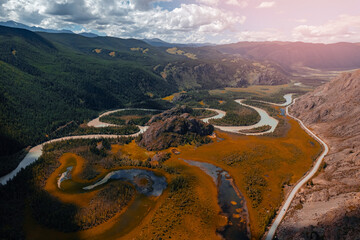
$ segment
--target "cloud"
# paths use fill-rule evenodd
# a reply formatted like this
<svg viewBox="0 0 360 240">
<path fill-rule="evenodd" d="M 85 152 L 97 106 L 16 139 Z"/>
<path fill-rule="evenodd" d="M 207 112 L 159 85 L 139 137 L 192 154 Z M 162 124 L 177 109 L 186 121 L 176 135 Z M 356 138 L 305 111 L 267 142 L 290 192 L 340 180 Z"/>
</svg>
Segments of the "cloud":
<svg viewBox="0 0 360 240">
<path fill-rule="evenodd" d="M 270 8 L 274 6 L 275 4 L 275 2 L 261 2 L 260 5 L 257 6 L 257 8 Z"/>
<path fill-rule="evenodd" d="M 130 3 L 131 4 L 133 5 L 135 9 L 143 11 L 146 11 L 151 9 L 151 4 L 157 2 L 168 2 L 172 0 L 131 0 Z"/>
<path fill-rule="evenodd" d="M 309 21 L 306 19 L 296 19 L 293 21 L 300 23 L 305 23 Z"/>
<path fill-rule="evenodd" d="M 90 10 L 88 5 L 87 4 L 84 0 L 71 0 L 73 1 L 68 1 L 59 3 L 55 2 L 56 3 L 49 4 L 46 12 L 47 14 L 61 16 L 64 21 L 81 24 L 86 23 L 88 23 L 98 18 L 98 17 L 93 14 Z"/>
<path fill-rule="evenodd" d="M 167 41 L 178 42 L 199 42 L 208 41 L 215 36 L 224 37 L 230 37 L 234 34 L 235 30 L 245 22 L 246 18 L 233 11 L 210 5 L 219 3 L 219 0 L 199 0 L 205 4 L 181 4 L 177 7 L 172 9 L 166 9 L 152 3 L 162 1 L 162 2 L 171 0 L 56 0 L 52 1 L 42 0 L 4 0 L 8 2 L 0 2 L 0 10 L 1 14 L 0 19 L 18 21 L 33 26 L 33 25 L 45 28 L 60 29 L 71 29 L 76 32 L 82 29 L 99 31 L 104 32 L 108 35 L 118 37 L 149 38 L 157 37 Z M 225 33 L 230 35 L 225 36 Z"/>
<path fill-rule="evenodd" d="M 237 40 L 240 41 L 280 41 L 285 39 L 284 33 L 277 29 L 266 29 L 262 31 L 243 31 L 237 34 Z"/>
<path fill-rule="evenodd" d="M 235 6 L 242 8 L 244 8 L 248 6 L 249 5 L 248 0 L 226 0 L 225 3 L 225 4 Z M 196 0 L 196 2 L 202 4 L 212 6 L 219 6 L 222 1 L 218 0 Z"/>
<path fill-rule="evenodd" d="M 360 37 L 360 16 L 340 15 L 336 20 L 332 20 L 325 24 L 316 26 L 314 25 L 301 25 L 294 28 L 292 32 L 293 38 L 300 41 L 330 42 L 345 41 L 359 41 Z"/>
<path fill-rule="evenodd" d="M 205 4 L 206 5 L 215 6 L 219 4 L 220 2 L 220 0 L 196 0 L 197 3 Z"/>
<path fill-rule="evenodd" d="M 226 4 L 240 7 L 240 8 L 244 8 L 248 6 L 249 5 L 248 1 L 240 0 L 227 0 L 226 3 Z"/>
<path fill-rule="evenodd" d="M 133 13 L 128 17 L 134 21 L 134 25 L 128 25 L 114 28 L 112 31 L 122 31 L 124 34 L 136 31 L 136 34 L 142 37 L 149 38 L 157 37 L 161 36 L 166 39 L 172 39 L 176 38 L 176 41 L 186 42 L 188 40 L 199 42 L 209 34 L 218 34 L 227 30 L 232 29 L 234 25 L 242 24 L 247 19 L 244 17 L 233 15 L 219 9 L 204 5 L 188 4 L 182 4 L 181 6 L 170 11 L 159 9 L 154 9 L 150 11 Z"/>
</svg>

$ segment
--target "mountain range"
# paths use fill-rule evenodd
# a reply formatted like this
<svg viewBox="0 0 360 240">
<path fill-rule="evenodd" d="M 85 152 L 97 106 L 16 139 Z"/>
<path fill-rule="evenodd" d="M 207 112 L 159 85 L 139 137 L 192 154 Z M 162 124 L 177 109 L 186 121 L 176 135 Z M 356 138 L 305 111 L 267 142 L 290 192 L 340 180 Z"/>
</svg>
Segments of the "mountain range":
<svg viewBox="0 0 360 240">
<path fill-rule="evenodd" d="M 259 62 L 250 61 L 231 56 L 227 56 L 213 49 L 199 48 L 154 47 L 141 40 L 133 39 L 123 39 L 111 37 L 96 37 L 90 38 L 75 34 L 67 33 L 56 33 L 34 32 L 23 29 L 0 26 L 0 107 L 1 111 L 0 122 L 0 156 L 10 154 L 24 147 L 46 140 L 54 130 L 72 121 L 82 122 L 95 116 L 97 112 L 108 109 L 138 106 L 156 108 L 163 108 L 167 103 L 160 99 L 175 92 L 239 86 L 244 86 L 250 84 L 281 84 L 289 82 L 289 75 L 277 64 L 266 63 L 266 67 Z"/>
<path fill-rule="evenodd" d="M 289 71 L 303 70 L 305 68 L 309 68 L 327 70 L 352 70 L 360 67 L 360 43 L 339 43 L 329 44 L 315 43 L 293 42 L 240 42 L 231 44 L 214 46 L 214 48 L 224 53 L 233 54 L 237 54 L 243 58 L 257 60 L 266 60 L 275 62 L 279 64 Z"/>
<path fill-rule="evenodd" d="M 16 28 L 0 26 L 0 108 L 2 113 L 0 117 L 0 156 L 10 154 L 24 147 L 46 140 L 54 130 L 72 121 L 81 122 L 94 116 L 100 111 L 113 108 L 144 106 L 155 108 L 167 108 L 170 104 L 160 99 L 175 92 L 205 90 L 228 87 L 242 87 L 250 85 L 275 85 L 289 83 L 293 72 L 293 66 L 301 62 L 303 66 L 322 68 L 330 68 L 336 65 L 339 60 L 344 61 L 338 67 L 345 68 L 358 68 L 360 64 L 360 44 L 343 43 L 326 45 L 319 44 L 270 42 L 260 43 L 242 43 L 212 46 L 176 46 L 157 39 L 148 40 L 126 39 L 90 35 L 84 36 L 65 31 L 55 32 L 51 30 L 30 27 L 31 31 L 22 28 L 28 27 L 15 22 L 6 22 L 17 26 Z M 298 46 L 302 51 L 297 51 Z"/>
</svg>

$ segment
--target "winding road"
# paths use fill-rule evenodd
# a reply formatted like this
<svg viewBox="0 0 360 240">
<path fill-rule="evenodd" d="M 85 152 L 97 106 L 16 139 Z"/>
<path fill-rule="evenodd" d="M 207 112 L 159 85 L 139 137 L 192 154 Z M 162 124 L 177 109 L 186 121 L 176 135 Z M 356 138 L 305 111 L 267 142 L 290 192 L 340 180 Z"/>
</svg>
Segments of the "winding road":
<svg viewBox="0 0 360 240">
<path fill-rule="evenodd" d="M 288 110 L 291 105 L 295 103 L 296 99 L 294 99 L 293 103 L 290 105 L 286 107 L 286 114 L 292 118 L 299 122 L 300 126 L 311 136 L 317 140 L 319 142 L 320 142 L 324 149 L 320 156 L 317 159 L 313 167 L 308 173 L 308 174 L 299 181 L 294 187 L 288 196 L 283 205 L 278 212 L 278 214 L 275 219 L 266 235 L 266 240 L 272 240 L 275 234 L 277 229 L 285 215 L 292 201 L 296 194 L 302 186 L 312 178 L 316 173 L 318 171 L 323 159 L 326 155 L 328 153 L 329 149 L 328 145 L 321 139 L 316 135 L 309 129 L 307 128 L 301 120 L 290 114 L 289 115 L 289 110 Z"/>
<path fill-rule="evenodd" d="M 48 141 L 38 145 L 30 149 L 28 153 L 15 169 L 6 175 L 0 177 L 0 184 L 4 185 L 11 179 L 17 175 L 21 170 L 21 169 L 25 168 L 30 165 L 34 162 L 39 159 L 42 154 L 43 146 L 47 144 L 66 140 L 79 139 L 89 139 L 108 138 L 131 137 L 135 137 L 142 133 L 146 131 L 148 127 L 146 126 L 138 126 L 140 130 L 139 132 L 129 135 L 112 135 L 98 134 L 88 135 L 70 136 L 54 139 Z M 97 118 L 89 122 L 87 126 L 98 127 L 102 127 L 115 126 L 117 125 L 105 123 L 100 121 L 100 117 L 119 111 L 128 110 L 134 110 L 132 109 L 118 109 L 116 110 L 110 111 L 102 114 Z M 137 109 L 135 110 L 158 111 L 153 109 Z"/>
<path fill-rule="evenodd" d="M 88 139 L 107 138 L 130 137 L 135 137 L 141 134 L 147 130 L 148 126 L 138 126 L 140 131 L 134 134 L 130 135 L 109 135 L 101 134 L 91 135 L 69 136 L 56 139 L 53 139 L 38 145 L 30 149 L 28 153 L 15 169 L 8 174 L 4 176 L 0 177 L 0 182 L 3 186 L 11 179 L 16 176 L 21 169 L 25 168 L 37 160 L 42 154 L 43 146 L 49 143 L 59 142 L 59 141 L 75 139 Z M 262 109 L 248 105 L 243 103 L 244 99 L 234 100 L 241 105 L 252 108 L 258 112 L 261 117 L 260 121 L 254 125 L 248 126 L 214 126 L 223 131 L 235 133 L 239 133 L 239 131 L 252 129 L 258 127 L 266 125 L 270 125 L 271 129 L 267 131 L 259 133 L 242 133 L 248 135 L 262 135 L 271 132 L 273 132 L 278 124 L 277 120 L 268 115 L 268 113 Z M 88 126 L 93 127 L 103 127 L 116 126 L 115 124 L 111 124 L 100 121 L 100 118 L 107 115 L 120 111 L 129 110 L 159 111 L 155 109 L 143 109 L 127 108 L 125 109 L 119 109 L 106 112 L 100 115 L 96 118 L 89 122 L 88 121 Z M 224 117 L 226 113 L 223 111 L 216 109 L 208 109 L 218 113 L 217 115 L 209 118 L 202 119 L 202 121 L 207 122 L 211 119 L 218 119 Z M 291 94 L 283 96 L 287 101 L 283 104 L 275 104 L 273 105 L 283 106 L 291 102 Z"/>
</svg>

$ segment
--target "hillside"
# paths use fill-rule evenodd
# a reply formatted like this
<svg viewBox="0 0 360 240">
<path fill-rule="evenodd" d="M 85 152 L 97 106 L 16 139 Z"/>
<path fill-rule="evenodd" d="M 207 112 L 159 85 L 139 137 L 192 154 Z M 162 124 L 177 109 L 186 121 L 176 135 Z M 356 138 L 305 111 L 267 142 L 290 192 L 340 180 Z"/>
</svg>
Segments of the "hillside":
<svg viewBox="0 0 360 240">
<path fill-rule="evenodd" d="M 276 62 L 288 70 L 295 70 L 300 67 L 307 67 L 316 69 L 331 70 L 348 70 L 358 68 L 360 67 L 360 45 L 355 43 L 318 44 L 298 42 L 241 42 L 232 44 L 215 46 L 214 48 L 224 53 L 237 54 L 244 58 L 258 60 L 267 60 Z"/>
<path fill-rule="evenodd" d="M 0 26 L 0 87 L 1 97 L 0 108 L 2 109 L 0 131 L 0 156 L 13 153 L 24 147 L 44 141 L 53 131 L 69 122 L 74 121 L 80 123 L 95 116 L 100 111 L 127 106 L 145 106 L 155 108 L 163 108 L 160 98 L 181 90 L 220 88 L 230 86 L 239 86 L 251 84 L 262 84 L 271 85 L 285 83 L 289 81 L 286 73 L 278 65 L 267 64 L 268 68 L 261 65 L 256 65 L 251 61 L 226 56 L 218 51 L 195 48 L 176 49 L 173 53 L 168 48 L 154 47 L 142 41 L 134 39 L 122 39 L 110 37 L 98 37 L 88 38 L 77 34 L 55 33 L 35 33 L 27 30 Z"/>
<path fill-rule="evenodd" d="M 320 88 L 299 98 L 291 109 L 291 113 L 298 117 L 317 134 L 323 138 L 330 148 L 330 152 L 325 158 L 324 168 L 318 176 L 295 197 L 290 211 L 287 215 L 279 230 L 279 239 L 296 239 L 303 238 L 308 239 L 312 236 L 317 236 L 321 239 L 356 239 L 360 232 L 360 221 L 359 217 L 360 207 L 359 183 L 360 161 L 360 100 L 359 96 L 360 90 L 360 71 L 343 74 Z"/>
<path fill-rule="evenodd" d="M 161 78 L 141 65 L 127 61 L 115 61 L 99 57 L 94 54 L 84 54 L 47 39 L 38 34 L 22 29 L 0 27 L 0 83 L 1 99 L 0 103 L 1 113 L 1 144 L 0 155 L 8 154 L 28 145 L 32 145 L 47 139 L 46 135 L 50 135 L 52 131 L 72 120 L 81 122 L 86 119 L 92 118 L 98 111 L 153 101 L 149 94 L 155 98 L 165 96 L 177 90 Z M 63 34 L 69 37 L 76 36 L 84 39 L 88 38 L 71 34 Z"/>
</svg>

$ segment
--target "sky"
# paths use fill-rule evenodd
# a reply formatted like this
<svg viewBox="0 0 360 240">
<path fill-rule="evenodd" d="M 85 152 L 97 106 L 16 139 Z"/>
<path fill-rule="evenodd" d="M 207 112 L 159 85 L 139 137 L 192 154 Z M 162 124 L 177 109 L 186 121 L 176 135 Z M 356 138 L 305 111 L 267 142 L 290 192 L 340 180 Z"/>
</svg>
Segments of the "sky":
<svg viewBox="0 0 360 240">
<path fill-rule="evenodd" d="M 54 29 L 68 29 L 77 33 L 82 32 L 92 32 L 105 35 L 124 38 L 159 38 L 165 41 L 180 43 L 209 43 L 222 44 L 243 41 L 295 41 L 328 43 L 341 42 L 360 42 L 360 0 L 221 0 L 0 0 L 0 21 L 12 20 L 32 26 Z"/>
</svg>

